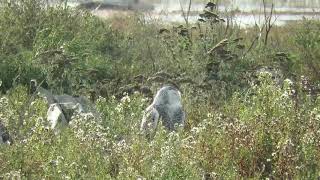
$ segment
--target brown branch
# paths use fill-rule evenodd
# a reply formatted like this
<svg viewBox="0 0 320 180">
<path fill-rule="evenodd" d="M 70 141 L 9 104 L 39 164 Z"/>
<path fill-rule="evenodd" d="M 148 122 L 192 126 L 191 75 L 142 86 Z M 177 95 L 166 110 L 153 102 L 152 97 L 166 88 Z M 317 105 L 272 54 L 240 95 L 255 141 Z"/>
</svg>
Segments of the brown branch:
<svg viewBox="0 0 320 180">
<path fill-rule="evenodd" d="M 273 26 L 275 21 L 272 23 L 271 24 L 272 17 L 274 13 L 274 6 L 273 2 L 270 10 L 270 14 L 268 15 L 266 8 L 267 4 L 266 4 L 265 0 L 263 0 L 264 11 L 265 23 L 265 35 L 264 44 L 267 45 L 270 32 Z"/>
<path fill-rule="evenodd" d="M 187 21 L 186 24 L 188 28 L 189 16 L 191 9 L 192 0 L 189 0 L 188 11 L 187 10 L 187 15 L 186 19 L 187 17 Z"/>
<path fill-rule="evenodd" d="M 189 21 L 189 17 L 191 9 L 192 0 L 189 0 L 188 10 L 186 14 L 185 12 L 182 5 L 181 0 L 179 0 L 180 8 L 181 8 L 182 14 L 188 28 Z"/>
<path fill-rule="evenodd" d="M 187 24 L 188 24 L 188 20 L 185 13 L 182 5 L 181 0 L 179 0 L 180 7 L 182 12 L 183 17 L 186 23 Z"/>
<path fill-rule="evenodd" d="M 154 72 L 156 70 L 155 61 L 156 61 L 153 56 L 152 53 L 152 51 L 149 43 L 148 40 L 146 44 L 147 46 L 148 53 L 150 57 L 150 58 L 152 61 L 152 66 Z"/>
</svg>

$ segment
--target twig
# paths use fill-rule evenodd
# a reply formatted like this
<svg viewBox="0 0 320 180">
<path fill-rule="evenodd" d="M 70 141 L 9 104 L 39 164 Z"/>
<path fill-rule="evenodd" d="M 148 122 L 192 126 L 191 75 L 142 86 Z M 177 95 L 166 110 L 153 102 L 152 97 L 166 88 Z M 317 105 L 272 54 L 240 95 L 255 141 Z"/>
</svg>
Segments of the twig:
<svg viewBox="0 0 320 180">
<path fill-rule="evenodd" d="M 180 7 L 182 12 L 183 17 L 187 25 L 188 22 L 188 19 L 187 19 L 182 5 L 181 0 L 179 0 Z"/>
<path fill-rule="evenodd" d="M 183 8 L 183 4 L 182 6 L 181 0 L 179 0 L 180 7 L 182 12 L 182 14 L 187 26 L 188 26 L 189 23 L 188 22 L 189 16 L 191 9 L 192 0 L 189 0 L 188 10 L 186 14 Z"/>
<path fill-rule="evenodd" d="M 153 71 L 157 70 L 156 69 L 155 64 L 155 60 L 152 54 L 152 53 L 149 42 L 147 41 L 146 45 L 147 45 L 148 54 L 149 54 L 151 61 L 152 59 L 152 63 Z"/>
<path fill-rule="evenodd" d="M 189 0 L 188 10 L 187 13 L 187 18 L 186 16 L 187 20 L 186 24 L 188 27 L 189 17 L 189 16 L 191 9 L 192 0 Z"/>
<path fill-rule="evenodd" d="M 270 14 L 268 15 L 266 8 L 267 4 L 266 4 L 265 0 L 263 0 L 264 11 L 265 21 L 265 37 L 264 44 L 267 45 L 270 32 L 275 22 L 275 20 L 272 24 L 271 22 L 274 10 L 274 6 L 273 2 L 270 10 Z"/>
<path fill-rule="evenodd" d="M 260 30 L 259 34 L 255 37 L 247 51 L 243 54 L 242 59 L 253 49 L 254 45 L 256 42 L 257 41 L 258 41 L 261 35 L 260 35 L 263 30 L 264 29 L 266 24 L 264 24 Z"/>
</svg>

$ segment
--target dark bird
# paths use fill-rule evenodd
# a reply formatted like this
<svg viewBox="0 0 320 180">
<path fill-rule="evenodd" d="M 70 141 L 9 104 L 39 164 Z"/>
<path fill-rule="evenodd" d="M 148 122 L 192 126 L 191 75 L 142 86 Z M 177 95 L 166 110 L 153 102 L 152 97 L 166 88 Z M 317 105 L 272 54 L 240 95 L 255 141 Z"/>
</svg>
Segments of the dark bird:
<svg viewBox="0 0 320 180">
<path fill-rule="evenodd" d="M 202 18 L 212 19 L 215 18 L 216 19 L 220 19 L 219 15 L 216 14 L 210 11 L 206 10 L 203 10 L 205 11 L 201 14 L 198 15 Z"/>
<path fill-rule="evenodd" d="M 218 5 L 212 2 L 208 2 L 205 7 L 206 8 L 210 8 L 212 10 L 216 8 L 217 6 Z"/>
<path fill-rule="evenodd" d="M 184 28 L 183 30 L 182 28 L 178 34 L 182 36 L 188 36 L 189 33 L 187 29 Z"/>
<path fill-rule="evenodd" d="M 200 18 L 197 20 L 200 22 L 206 22 L 204 19 Z"/>
<path fill-rule="evenodd" d="M 171 33 L 170 32 L 169 30 L 165 28 L 162 28 L 159 30 L 159 34 L 167 33 Z"/>
<path fill-rule="evenodd" d="M 7 129 L 1 121 L 0 122 L 0 144 L 2 143 L 6 143 L 11 144 L 12 142 L 12 140 Z"/>
</svg>

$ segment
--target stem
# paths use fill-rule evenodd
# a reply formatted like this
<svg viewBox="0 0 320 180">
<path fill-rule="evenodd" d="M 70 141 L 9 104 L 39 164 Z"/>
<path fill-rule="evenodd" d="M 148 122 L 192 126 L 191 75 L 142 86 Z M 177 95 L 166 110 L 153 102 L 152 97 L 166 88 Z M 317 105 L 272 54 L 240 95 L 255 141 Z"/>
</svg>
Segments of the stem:
<svg viewBox="0 0 320 180">
<path fill-rule="evenodd" d="M 186 25 L 188 26 L 189 15 L 191 10 L 191 8 L 192 0 L 189 0 L 188 10 L 187 13 L 187 18 L 186 16 L 187 20 Z"/>
<path fill-rule="evenodd" d="M 182 12 L 182 14 L 187 26 L 188 26 L 189 22 L 188 24 L 188 20 L 191 8 L 192 0 L 189 0 L 189 4 L 187 13 L 185 13 L 185 12 L 182 5 L 181 0 L 179 0 L 180 7 Z"/>
</svg>

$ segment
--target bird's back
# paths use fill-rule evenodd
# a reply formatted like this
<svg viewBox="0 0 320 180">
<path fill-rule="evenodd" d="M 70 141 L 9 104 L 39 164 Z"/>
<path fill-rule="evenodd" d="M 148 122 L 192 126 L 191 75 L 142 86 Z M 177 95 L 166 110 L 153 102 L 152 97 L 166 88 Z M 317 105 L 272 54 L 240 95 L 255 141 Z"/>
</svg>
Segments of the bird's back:
<svg viewBox="0 0 320 180">
<path fill-rule="evenodd" d="M 174 128 L 174 124 L 179 123 L 179 124 L 184 122 L 184 114 L 181 101 L 181 96 L 180 91 L 175 88 L 170 86 L 166 86 L 162 88 L 161 88 L 156 95 L 153 102 L 154 107 L 156 108 L 159 114 L 162 119 L 163 125 L 169 129 L 169 130 L 173 130 Z"/>
<path fill-rule="evenodd" d="M 180 104 L 181 104 L 181 95 L 179 91 L 175 88 L 171 86 L 166 86 L 162 88 L 157 92 L 157 93 L 154 99 L 153 104 L 157 105 L 161 105 L 174 106 Z"/>
</svg>

